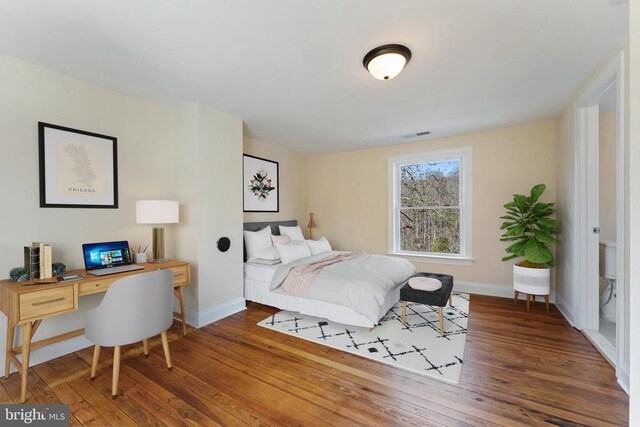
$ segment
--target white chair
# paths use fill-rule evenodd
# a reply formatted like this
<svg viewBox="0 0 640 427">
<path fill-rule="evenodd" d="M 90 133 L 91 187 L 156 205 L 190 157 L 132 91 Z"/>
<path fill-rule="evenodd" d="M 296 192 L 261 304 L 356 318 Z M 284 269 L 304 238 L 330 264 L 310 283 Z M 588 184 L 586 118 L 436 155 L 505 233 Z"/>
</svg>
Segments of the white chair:
<svg viewBox="0 0 640 427">
<path fill-rule="evenodd" d="M 91 380 L 95 378 L 101 346 L 114 347 L 112 394 L 113 400 L 117 396 L 120 361 L 120 346 L 142 341 L 145 355 L 148 355 L 148 338 L 161 334 L 164 352 L 168 368 L 172 369 L 166 332 L 173 322 L 173 272 L 167 269 L 131 275 L 115 281 L 108 289 L 101 304 L 94 309 L 86 312 L 85 336 L 95 344 L 91 374 Z"/>
</svg>

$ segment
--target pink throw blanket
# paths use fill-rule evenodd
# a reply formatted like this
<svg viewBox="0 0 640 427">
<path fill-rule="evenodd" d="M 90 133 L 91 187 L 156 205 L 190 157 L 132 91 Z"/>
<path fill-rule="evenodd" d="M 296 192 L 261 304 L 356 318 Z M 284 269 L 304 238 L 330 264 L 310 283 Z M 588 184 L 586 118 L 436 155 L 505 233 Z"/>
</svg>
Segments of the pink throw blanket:
<svg viewBox="0 0 640 427">
<path fill-rule="evenodd" d="M 319 261 L 294 267 L 290 270 L 282 284 L 282 290 L 286 293 L 304 297 L 309 297 L 310 289 L 314 280 L 322 268 L 339 262 L 349 260 L 361 254 L 357 253 L 344 253 L 333 256 L 330 256 Z"/>
</svg>

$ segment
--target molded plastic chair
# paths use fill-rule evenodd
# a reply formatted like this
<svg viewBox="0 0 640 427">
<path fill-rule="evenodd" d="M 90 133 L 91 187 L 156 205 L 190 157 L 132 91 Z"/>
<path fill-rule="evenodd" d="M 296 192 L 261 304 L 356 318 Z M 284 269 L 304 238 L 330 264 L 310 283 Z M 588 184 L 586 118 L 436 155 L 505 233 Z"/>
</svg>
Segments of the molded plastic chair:
<svg viewBox="0 0 640 427">
<path fill-rule="evenodd" d="M 142 341 L 144 348 L 145 355 L 148 355 L 148 338 L 161 334 L 164 352 L 168 368 L 172 369 L 166 332 L 173 322 L 173 272 L 167 269 L 131 275 L 115 281 L 108 289 L 101 304 L 94 309 L 87 311 L 86 315 L 85 336 L 95 344 L 91 374 L 91 380 L 95 378 L 101 345 L 114 348 L 112 395 L 114 400 L 117 396 L 120 361 L 120 346 Z"/>
</svg>

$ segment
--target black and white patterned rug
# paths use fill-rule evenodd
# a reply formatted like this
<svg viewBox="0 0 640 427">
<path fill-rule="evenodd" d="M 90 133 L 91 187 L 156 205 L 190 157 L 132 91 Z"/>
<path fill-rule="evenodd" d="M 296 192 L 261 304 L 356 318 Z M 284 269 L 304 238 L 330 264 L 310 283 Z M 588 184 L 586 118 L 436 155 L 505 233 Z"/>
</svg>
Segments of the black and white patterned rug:
<svg viewBox="0 0 640 427">
<path fill-rule="evenodd" d="M 464 293 L 453 293 L 453 306 L 443 307 L 445 335 L 440 336 L 438 308 L 415 303 L 407 303 L 406 323 L 403 327 L 401 320 L 402 302 L 397 303 L 381 320 L 379 324 L 370 332 L 360 327 L 348 326 L 324 319 L 283 310 L 258 323 L 257 325 L 388 364 L 450 383 L 458 383 L 461 375 L 467 330 L 469 303 L 469 295 Z"/>
</svg>

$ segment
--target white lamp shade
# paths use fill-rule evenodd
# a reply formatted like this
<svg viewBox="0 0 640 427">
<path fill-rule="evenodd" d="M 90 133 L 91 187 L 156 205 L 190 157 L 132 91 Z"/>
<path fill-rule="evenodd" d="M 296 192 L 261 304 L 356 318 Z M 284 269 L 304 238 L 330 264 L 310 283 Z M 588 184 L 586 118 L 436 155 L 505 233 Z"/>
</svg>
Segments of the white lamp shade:
<svg viewBox="0 0 640 427">
<path fill-rule="evenodd" d="M 179 201 L 161 200 L 140 200 L 136 202 L 136 223 L 141 224 L 162 224 L 179 223 Z"/>
<path fill-rule="evenodd" d="M 407 59 L 403 55 L 396 53 L 385 53 L 374 58 L 368 63 L 367 68 L 371 75 L 380 80 L 388 80 L 398 75 L 403 69 L 407 62 Z"/>
</svg>

